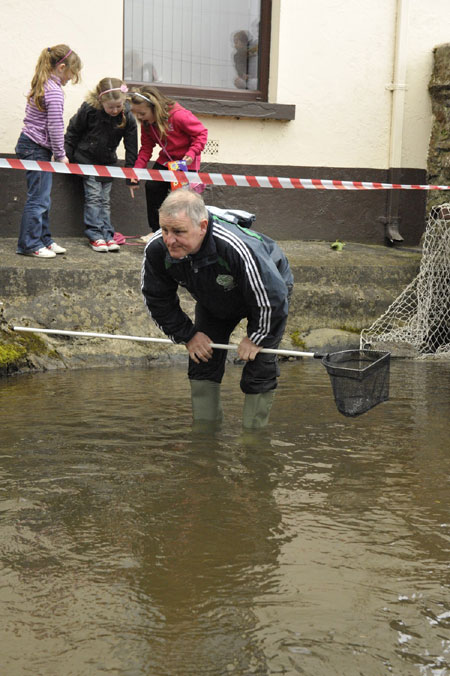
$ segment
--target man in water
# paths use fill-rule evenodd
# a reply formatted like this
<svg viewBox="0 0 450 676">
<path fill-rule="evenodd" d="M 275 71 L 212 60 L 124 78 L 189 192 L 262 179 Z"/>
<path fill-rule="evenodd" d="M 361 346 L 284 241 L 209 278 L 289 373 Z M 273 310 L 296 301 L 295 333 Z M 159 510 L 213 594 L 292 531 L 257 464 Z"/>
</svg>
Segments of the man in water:
<svg viewBox="0 0 450 676">
<path fill-rule="evenodd" d="M 287 259 L 276 243 L 266 236 L 224 220 L 208 212 L 201 196 L 184 188 L 170 192 L 159 211 L 160 229 L 150 240 L 145 250 L 142 274 L 142 290 L 149 313 L 157 325 L 176 343 L 184 343 L 189 353 L 188 375 L 190 380 L 193 415 L 195 421 L 221 421 L 220 385 L 225 369 L 226 351 L 212 348 L 211 343 L 228 343 L 232 331 L 242 319 L 247 318 L 247 334 L 240 342 L 237 352 L 239 359 L 245 362 L 240 385 L 244 393 L 243 426 L 250 429 L 262 427 L 267 424 L 279 373 L 276 355 L 260 353 L 261 348 L 277 348 L 282 338 L 288 314 L 288 301 L 293 285 L 293 278 Z M 177 290 L 179 285 L 187 289 L 196 301 L 194 321 L 181 309 Z"/>
</svg>

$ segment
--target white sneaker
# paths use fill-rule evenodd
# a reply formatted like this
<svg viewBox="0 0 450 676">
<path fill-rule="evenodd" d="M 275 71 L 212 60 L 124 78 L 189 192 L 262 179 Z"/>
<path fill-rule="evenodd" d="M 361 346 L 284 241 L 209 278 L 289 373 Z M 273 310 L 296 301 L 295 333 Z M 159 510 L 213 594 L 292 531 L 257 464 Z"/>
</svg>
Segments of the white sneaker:
<svg viewBox="0 0 450 676">
<path fill-rule="evenodd" d="M 32 256 L 40 258 L 52 258 L 56 257 L 56 254 L 52 251 L 47 248 L 47 247 L 43 247 L 33 252 L 26 252 L 25 255 L 30 256 Z"/>
<path fill-rule="evenodd" d="M 100 239 L 93 241 L 89 241 L 89 244 L 94 251 L 101 252 L 108 252 L 108 247 L 104 239 Z"/>
<path fill-rule="evenodd" d="M 66 249 L 54 242 L 52 242 L 52 244 L 48 246 L 47 247 L 48 250 L 52 251 L 56 254 L 62 254 L 66 253 Z"/>
<path fill-rule="evenodd" d="M 120 247 L 114 240 L 110 240 L 106 242 L 106 244 L 109 252 L 110 251 L 119 251 L 120 249 Z"/>
<path fill-rule="evenodd" d="M 149 243 L 147 242 L 152 238 L 155 233 L 153 232 L 152 232 L 148 234 L 140 237 L 139 240 L 145 243 Z"/>
</svg>

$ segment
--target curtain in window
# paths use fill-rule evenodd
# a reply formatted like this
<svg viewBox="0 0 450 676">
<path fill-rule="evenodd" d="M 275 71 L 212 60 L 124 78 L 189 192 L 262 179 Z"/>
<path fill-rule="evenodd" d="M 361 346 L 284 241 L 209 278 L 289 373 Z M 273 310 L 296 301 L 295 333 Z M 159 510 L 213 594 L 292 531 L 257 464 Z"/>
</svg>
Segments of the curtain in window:
<svg viewBox="0 0 450 676">
<path fill-rule="evenodd" d="M 124 47 L 125 79 L 130 81 L 158 83 L 227 89 L 258 89 L 258 46 L 261 0 L 125 0 L 125 42 Z"/>
</svg>

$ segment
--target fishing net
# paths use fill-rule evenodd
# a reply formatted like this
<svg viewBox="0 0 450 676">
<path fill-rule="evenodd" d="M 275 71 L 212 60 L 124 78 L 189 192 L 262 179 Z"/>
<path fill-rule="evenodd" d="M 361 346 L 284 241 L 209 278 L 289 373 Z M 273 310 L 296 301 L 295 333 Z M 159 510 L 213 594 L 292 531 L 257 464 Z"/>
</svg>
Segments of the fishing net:
<svg viewBox="0 0 450 676">
<path fill-rule="evenodd" d="M 446 203 L 431 209 L 424 237 L 422 258 L 418 275 L 404 290 L 381 317 L 376 320 L 369 328 L 362 331 L 360 343 L 362 348 L 380 348 L 390 346 L 413 348 L 416 353 L 424 355 L 450 353 L 450 204 Z"/>
<path fill-rule="evenodd" d="M 339 411 L 346 416 L 354 417 L 364 413 L 389 398 L 389 381 L 390 353 L 370 350 L 346 350 L 324 356 L 322 362 L 330 377 L 336 405 Z"/>
</svg>

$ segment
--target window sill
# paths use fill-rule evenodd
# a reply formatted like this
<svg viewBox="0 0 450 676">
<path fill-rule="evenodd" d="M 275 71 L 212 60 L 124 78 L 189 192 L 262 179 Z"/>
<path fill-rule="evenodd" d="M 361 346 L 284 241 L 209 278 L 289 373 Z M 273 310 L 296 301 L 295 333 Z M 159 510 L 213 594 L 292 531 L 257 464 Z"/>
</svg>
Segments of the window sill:
<svg viewBox="0 0 450 676">
<path fill-rule="evenodd" d="M 175 96 L 176 100 L 185 107 L 195 114 L 216 116 L 261 119 L 271 119 L 285 121 L 295 120 L 295 105 L 283 104 L 275 104 L 259 101 L 244 101 L 213 99 L 209 99 Z"/>
</svg>

